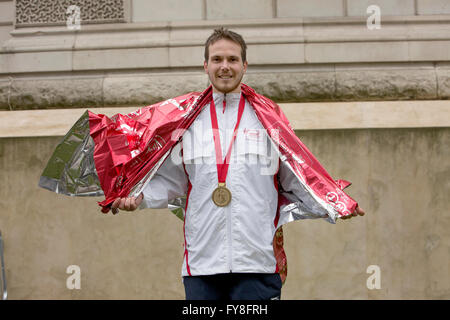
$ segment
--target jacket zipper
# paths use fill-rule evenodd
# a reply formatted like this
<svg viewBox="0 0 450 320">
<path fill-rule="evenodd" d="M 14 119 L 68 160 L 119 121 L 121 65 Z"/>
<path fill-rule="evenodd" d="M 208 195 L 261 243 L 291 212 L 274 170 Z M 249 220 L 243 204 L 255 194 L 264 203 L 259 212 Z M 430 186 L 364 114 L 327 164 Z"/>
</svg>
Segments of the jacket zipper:
<svg viewBox="0 0 450 320">
<path fill-rule="evenodd" d="M 231 274 L 232 272 L 232 241 L 231 222 L 232 224 L 231 215 L 231 207 L 226 207 L 225 209 L 227 212 L 227 228 L 228 248 L 228 267 Z M 226 104 L 226 93 L 224 94 L 223 103 L 223 113 L 225 112 Z M 223 144 L 227 146 L 227 143 Z M 226 155 L 226 151 L 225 149 L 225 153 Z M 225 138 L 225 133 L 224 136 Z"/>
</svg>

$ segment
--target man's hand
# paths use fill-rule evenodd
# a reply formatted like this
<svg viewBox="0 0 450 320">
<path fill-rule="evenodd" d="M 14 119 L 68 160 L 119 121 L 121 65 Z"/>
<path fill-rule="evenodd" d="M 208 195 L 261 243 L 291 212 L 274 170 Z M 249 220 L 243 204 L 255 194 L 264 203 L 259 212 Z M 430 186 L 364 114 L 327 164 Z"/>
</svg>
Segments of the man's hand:
<svg viewBox="0 0 450 320">
<path fill-rule="evenodd" d="M 142 202 L 143 200 L 143 194 L 141 193 L 137 198 L 133 197 L 121 198 L 117 198 L 113 203 L 111 207 L 113 214 L 117 214 L 119 211 L 119 209 L 127 211 L 133 211 L 137 209 Z"/>
<path fill-rule="evenodd" d="M 365 211 L 358 206 L 357 206 L 354 212 L 350 215 L 345 216 L 340 219 L 350 219 L 355 216 L 359 216 L 357 215 L 363 216 L 365 215 Z"/>
</svg>

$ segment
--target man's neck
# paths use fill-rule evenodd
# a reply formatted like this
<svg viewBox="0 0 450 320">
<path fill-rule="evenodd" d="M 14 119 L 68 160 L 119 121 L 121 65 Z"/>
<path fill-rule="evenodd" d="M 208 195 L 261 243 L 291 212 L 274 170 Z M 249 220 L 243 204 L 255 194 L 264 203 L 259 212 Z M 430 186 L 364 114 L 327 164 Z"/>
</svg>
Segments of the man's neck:
<svg viewBox="0 0 450 320">
<path fill-rule="evenodd" d="M 224 92 L 217 90 L 213 85 L 213 93 L 227 95 L 225 94 L 235 93 L 239 93 L 241 92 L 241 88 L 240 84 L 237 88 L 232 91 L 228 92 Z"/>
<path fill-rule="evenodd" d="M 217 99 L 218 97 L 220 100 L 221 95 L 223 95 L 223 104 L 222 113 L 225 113 L 226 105 L 230 97 L 234 97 L 236 98 L 241 95 L 241 87 L 239 83 L 239 86 L 235 89 L 232 91 L 228 92 L 224 92 L 217 90 L 213 85 L 213 99 Z"/>
</svg>

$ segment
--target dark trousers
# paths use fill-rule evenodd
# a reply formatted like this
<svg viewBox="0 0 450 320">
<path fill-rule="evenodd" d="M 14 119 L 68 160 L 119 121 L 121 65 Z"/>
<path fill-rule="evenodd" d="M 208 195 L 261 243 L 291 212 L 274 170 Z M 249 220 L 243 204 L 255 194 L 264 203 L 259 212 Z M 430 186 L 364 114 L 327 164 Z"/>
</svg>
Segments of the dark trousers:
<svg viewBox="0 0 450 320">
<path fill-rule="evenodd" d="M 202 276 L 189 276 L 183 277 L 183 281 L 185 288 L 186 300 L 263 300 L 280 299 L 281 293 L 282 282 L 279 274 L 243 273 L 229 273 L 225 274 L 221 274 Z"/>
</svg>

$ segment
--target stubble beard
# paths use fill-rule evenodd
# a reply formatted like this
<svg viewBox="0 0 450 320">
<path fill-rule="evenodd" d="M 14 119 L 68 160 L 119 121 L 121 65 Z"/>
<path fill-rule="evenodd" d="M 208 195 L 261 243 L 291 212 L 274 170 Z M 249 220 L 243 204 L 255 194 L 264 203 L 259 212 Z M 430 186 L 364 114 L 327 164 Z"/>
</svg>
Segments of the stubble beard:
<svg viewBox="0 0 450 320">
<path fill-rule="evenodd" d="M 244 74 L 243 73 L 240 75 L 236 75 L 236 77 L 240 77 L 235 79 L 239 80 L 235 82 L 234 81 L 230 88 L 226 85 L 220 85 L 220 79 L 216 82 L 219 82 L 216 84 L 214 80 L 213 82 L 210 76 L 210 80 L 216 90 L 217 91 L 221 93 L 225 94 L 229 93 L 233 91 L 237 88 L 240 87 L 241 82 Z M 219 78 L 214 75 L 213 75 L 215 78 L 213 79 L 215 79 Z"/>
</svg>

